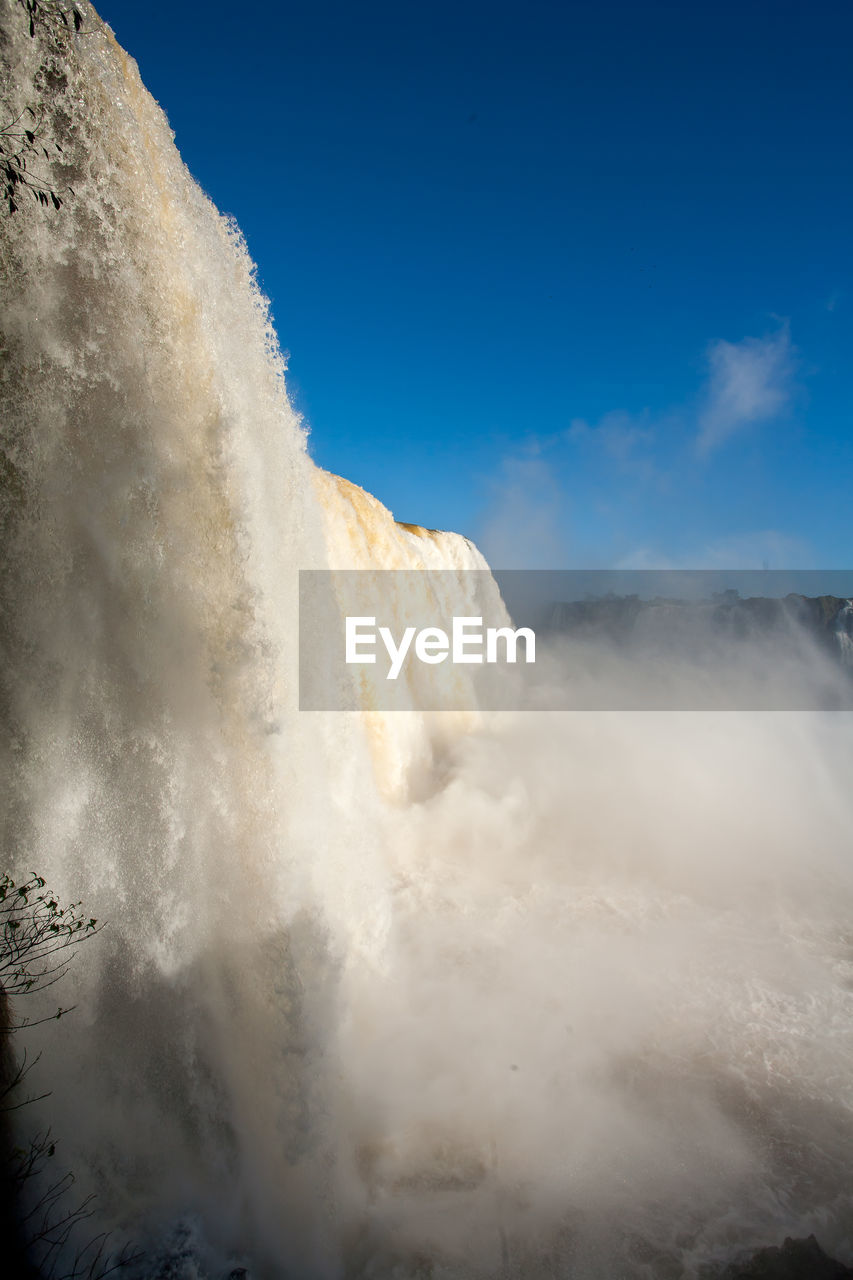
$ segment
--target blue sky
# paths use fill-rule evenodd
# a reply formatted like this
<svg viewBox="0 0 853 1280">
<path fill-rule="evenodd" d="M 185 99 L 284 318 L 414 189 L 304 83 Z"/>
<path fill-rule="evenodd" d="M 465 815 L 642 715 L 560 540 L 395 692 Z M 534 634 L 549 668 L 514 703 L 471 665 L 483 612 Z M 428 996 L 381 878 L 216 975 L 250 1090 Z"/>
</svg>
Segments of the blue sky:
<svg viewBox="0 0 853 1280">
<path fill-rule="evenodd" d="M 477 539 L 496 566 L 846 567 L 853 454 L 851 204 L 853 6 L 845 3 L 574 3 L 322 3 L 239 8 L 221 3 L 103 0 L 98 9 L 138 62 L 146 84 L 167 112 L 187 166 L 222 210 L 237 216 L 289 357 L 291 394 L 310 427 L 313 457 L 375 493 L 400 519 L 459 531 Z"/>
</svg>

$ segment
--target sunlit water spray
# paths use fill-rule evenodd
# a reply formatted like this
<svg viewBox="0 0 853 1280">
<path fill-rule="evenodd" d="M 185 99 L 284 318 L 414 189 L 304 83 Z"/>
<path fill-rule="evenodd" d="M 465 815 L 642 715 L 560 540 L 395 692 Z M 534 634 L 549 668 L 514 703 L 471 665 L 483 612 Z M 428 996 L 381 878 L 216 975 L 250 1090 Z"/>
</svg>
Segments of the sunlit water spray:
<svg viewBox="0 0 853 1280">
<path fill-rule="evenodd" d="M 140 1277 L 220 1277 L 243 1265 L 256 1277 L 688 1276 L 747 1247 L 814 1230 L 828 1249 L 850 1256 L 851 1058 L 851 739 L 846 715 L 505 715 L 453 724 L 419 715 L 300 714 L 296 709 L 297 569 L 354 567 L 483 569 L 482 557 L 465 540 L 398 525 L 369 495 L 317 472 L 285 393 L 282 361 L 242 238 L 191 181 L 133 63 L 86 8 L 87 35 L 40 89 L 76 195 L 59 211 L 4 219 L 4 835 L 6 856 L 110 924 L 77 956 L 63 997 L 77 1012 L 38 1035 L 45 1053 L 32 1082 L 53 1092 L 40 1107 L 83 1191 L 97 1192 L 98 1222 L 143 1248 Z M 44 52 L 9 0 L 2 10 L 14 110 L 27 106 Z"/>
</svg>

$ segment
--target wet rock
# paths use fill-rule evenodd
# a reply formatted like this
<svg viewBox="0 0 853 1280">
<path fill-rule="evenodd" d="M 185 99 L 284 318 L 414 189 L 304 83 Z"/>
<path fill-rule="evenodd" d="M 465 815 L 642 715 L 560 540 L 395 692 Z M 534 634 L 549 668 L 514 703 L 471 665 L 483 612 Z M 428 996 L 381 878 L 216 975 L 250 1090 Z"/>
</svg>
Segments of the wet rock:
<svg viewBox="0 0 853 1280">
<path fill-rule="evenodd" d="M 781 1247 L 770 1246 L 759 1250 L 749 1259 L 726 1268 L 719 1280 L 853 1280 L 853 1270 L 827 1255 L 822 1249 L 814 1234 L 805 1239 L 786 1238 Z"/>
</svg>

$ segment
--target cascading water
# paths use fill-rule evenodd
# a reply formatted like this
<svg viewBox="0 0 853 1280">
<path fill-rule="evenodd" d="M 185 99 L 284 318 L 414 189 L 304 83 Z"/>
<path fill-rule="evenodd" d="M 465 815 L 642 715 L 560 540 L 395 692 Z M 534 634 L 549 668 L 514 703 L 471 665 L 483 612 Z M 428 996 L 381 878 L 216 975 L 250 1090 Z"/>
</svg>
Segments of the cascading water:
<svg viewBox="0 0 853 1280">
<path fill-rule="evenodd" d="M 848 600 L 841 608 L 834 624 L 834 632 L 839 649 L 843 665 L 849 668 L 853 667 L 853 601 Z"/>
<path fill-rule="evenodd" d="M 219 1277 L 242 1265 L 255 1277 L 690 1276 L 742 1249 L 813 1230 L 840 1256 L 853 1250 L 848 1174 L 853 1147 L 849 726 L 845 715 L 511 715 L 451 734 L 414 712 L 393 719 L 295 710 L 297 569 L 358 567 L 483 569 L 484 561 L 464 540 L 395 524 L 380 503 L 314 469 L 284 391 L 282 362 L 242 239 L 192 182 L 134 65 L 86 5 L 86 37 L 65 54 L 28 35 L 19 5 L 2 0 L 3 56 L 13 114 L 39 97 L 75 194 L 58 210 L 3 219 L 4 851 L 16 866 L 35 869 L 110 925 L 76 957 L 63 997 L 77 1012 L 30 1037 L 45 1050 L 32 1082 L 53 1092 L 40 1106 L 83 1190 L 97 1192 L 98 1222 L 141 1246 L 140 1277 Z"/>
</svg>

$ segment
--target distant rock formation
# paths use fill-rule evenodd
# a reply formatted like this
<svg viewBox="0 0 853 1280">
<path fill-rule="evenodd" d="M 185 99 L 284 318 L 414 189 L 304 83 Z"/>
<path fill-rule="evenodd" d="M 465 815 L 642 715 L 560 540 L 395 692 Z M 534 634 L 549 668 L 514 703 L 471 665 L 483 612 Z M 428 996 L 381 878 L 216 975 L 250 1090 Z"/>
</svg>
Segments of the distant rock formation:
<svg viewBox="0 0 853 1280">
<path fill-rule="evenodd" d="M 853 1280 L 853 1270 L 827 1255 L 822 1249 L 814 1234 L 805 1239 L 786 1238 L 781 1248 L 774 1246 L 760 1249 L 747 1261 L 729 1266 L 719 1280 Z"/>
<path fill-rule="evenodd" d="M 695 638 L 723 638 L 736 641 L 804 633 L 846 665 L 853 665 L 853 603 L 848 599 L 827 595 L 812 597 L 792 593 L 782 598 L 742 597 L 735 591 L 724 591 L 705 601 L 688 601 L 659 598 L 644 600 L 637 595 L 621 596 L 610 595 L 581 601 L 559 602 L 552 605 L 545 629 L 587 640 L 600 638 L 617 645 L 629 647 L 638 642 L 658 641 L 689 634 Z"/>
</svg>

